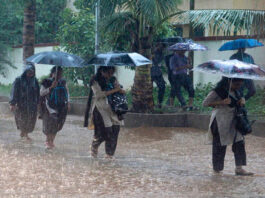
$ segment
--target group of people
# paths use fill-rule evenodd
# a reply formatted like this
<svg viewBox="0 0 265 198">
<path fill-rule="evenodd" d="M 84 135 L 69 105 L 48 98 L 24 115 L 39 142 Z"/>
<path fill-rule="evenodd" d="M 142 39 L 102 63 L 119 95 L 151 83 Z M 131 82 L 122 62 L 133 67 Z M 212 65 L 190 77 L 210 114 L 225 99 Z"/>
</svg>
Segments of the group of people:
<svg viewBox="0 0 265 198">
<path fill-rule="evenodd" d="M 158 99 L 157 97 L 158 104 L 158 108 L 161 108 L 165 93 L 166 83 L 163 76 L 162 70 L 163 60 L 166 66 L 168 75 L 168 80 L 171 86 L 170 97 L 167 102 L 169 106 L 173 106 L 175 97 L 177 97 L 181 107 L 185 110 L 194 110 L 193 103 L 195 93 L 192 80 L 189 74 L 189 70 L 192 69 L 191 62 L 187 56 L 185 56 L 186 51 L 182 50 L 176 51 L 174 53 L 164 56 L 165 44 L 158 43 L 153 52 L 153 56 L 152 60 L 153 64 L 151 68 L 151 77 L 152 81 L 157 85 L 158 91 Z M 251 55 L 245 53 L 245 48 L 240 48 L 238 52 L 232 55 L 229 59 L 236 59 L 248 63 L 254 64 L 254 60 Z M 255 94 L 256 90 L 254 84 L 252 80 L 245 80 L 243 85 L 241 89 L 247 89 L 248 91 L 245 97 L 246 101 Z M 187 104 L 182 94 L 182 86 L 188 93 L 189 99 Z"/>
<path fill-rule="evenodd" d="M 70 107 L 69 102 L 69 93 L 66 81 L 63 77 L 63 69 L 59 66 L 54 66 L 51 70 L 49 78 L 43 79 L 40 87 L 35 75 L 35 67 L 33 63 L 27 63 L 23 72 L 23 74 L 15 79 L 11 92 L 10 102 L 10 109 L 14 112 L 16 125 L 20 132 L 21 139 L 30 142 L 33 140 L 29 137 L 29 133 L 33 132 L 38 115 L 43 122 L 43 132 L 46 136 L 46 148 L 51 149 L 55 147 L 54 142 L 56 135 L 63 127 L 68 111 Z M 90 103 L 88 108 L 89 116 L 86 117 L 86 122 L 93 126 L 95 132 L 91 147 L 91 153 L 93 157 L 97 156 L 98 148 L 101 143 L 105 141 L 106 149 L 106 154 L 110 159 L 114 154 L 116 149 L 120 126 L 123 122 L 123 118 L 121 110 L 115 112 L 108 101 L 111 97 L 117 93 L 124 95 L 125 93 L 114 76 L 115 71 L 115 67 L 99 67 L 96 74 L 92 78 L 90 83 L 91 91 Z"/>
<path fill-rule="evenodd" d="M 64 124 L 66 117 L 68 109 L 69 92 L 67 86 L 66 81 L 62 78 L 63 72 L 62 68 L 58 66 L 52 67 L 49 78 L 45 78 L 42 82 L 40 87 L 35 75 L 35 67 L 33 63 L 27 63 L 23 72 L 23 74 L 15 79 L 11 92 L 10 102 L 10 109 L 14 112 L 15 120 L 17 127 L 20 131 L 20 135 L 22 139 L 30 142 L 33 140 L 29 137 L 29 133 L 33 132 L 36 122 L 38 115 L 43 121 L 43 132 L 46 136 L 46 142 L 45 142 L 47 149 L 52 149 L 54 146 L 54 142 L 57 132 L 61 130 Z"/>
<path fill-rule="evenodd" d="M 15 114 L 15 120 L 18 128 L 21 132 L 20 136 L 24 139 L 31 141 L 29 135 L 34 129 L 37 117 L 37 111 L 39 110 L 41 119 L 43 120 L 43 132 L 46 136 L 46 145 L 48 149 L 52 149 L 57 132 L 61 130 L 64 124 L 69 106 L 69 93 L 66 82 L 63 78 L 63 71 L 61 67 L 57 66 L 51 68 L 50 77 L 43 80 L 40 88 L 35 75 L 35 68 L 32 63 L 28 63 L 22 75 L 15 80 L 11 93 L 10 108 Z M 240 79 L 231 79 L 224 77 L 208 95 L 205 99 L 202 105 L 213 108 L 209 129 L 208 137 L 212 144 L 212 160 L 214 173 L 221 173 L 224 167 L 224 160 L 227 146 L 232 144 L 232 150 L 234 153 L 236 166 L 235 171 L 235 175 L 252 175 L 254 174 L 243 169 L 246 164 L 246 154 L 244 136 L 238 132 L 235 123 L 234 114 L 236 106 L 244 106 L 247 99 L 255 93 L 255 88 L 253 82 Z M 111 96 L 125 93 L 118 81 L 114 76 L 115 71 L 115 67 L 107 67 L 101 66 L 91 80 L 90 85 L 90 92 L 88 100 L 85 121 L 85 126 L 94 129 L 94 137 L 91 146 L 91 156 L 97 157 L 99 146 L 105 141 L 105 150 L 107 158 L 112 158 L 115 153 L 116 148 L 121 125 L 123 125 L 123 119 L 122 115 L 116 112 L 111 105 Z M 192 104 L 194 96 L 194 92 L 192 84 L 187 72 L 190 67 L 188 59 L 185 55 L 185 51 L 176 51 L 173 55 L 167 56 L 165 61 L 168 66 L 169 71 L 169 80 L 172 86 L 171 95 L 171 101 L 176 95 L 183 107 L 192 108 Z M 153 67 L 159 67 L 163 56 L 158 57 L 161 53 L 156 51 L 157 54 L 153 61 L 152 79 L 157 83 L 160 90 L 158 98 L 161 105 L 165 88 L 164 80 L 160 68 Z M 181 94 L 180 87 L 183 86 L 189 93 L 190 100 L 187 106 Z M 253 61 L 249 55 L 245 55 L 241 50 L 238 54 L 244 62 L 244 57 L 248 57 L 248 61 Z M 248 87 L 248 92 L 245 97 L 242 90 L 244 86 Z"/>
</svg>

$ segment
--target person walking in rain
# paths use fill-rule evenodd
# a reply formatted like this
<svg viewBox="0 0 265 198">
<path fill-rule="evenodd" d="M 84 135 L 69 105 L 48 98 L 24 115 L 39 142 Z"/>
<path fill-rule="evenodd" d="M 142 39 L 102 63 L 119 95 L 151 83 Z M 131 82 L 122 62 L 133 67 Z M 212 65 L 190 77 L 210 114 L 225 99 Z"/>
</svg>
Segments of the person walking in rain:
<svg viewBox="0 0 265 198">
<path fill-rule="evenodd" d="M 253 173 L 245 171 L 242 167 L 246 165 L 246 154 L 244 137 L 238 132 L 235 126 L 235 121 L 234 116 L 236 105 L 245 106 L 245 101 L 242 97 L 241 92 L 239 91 L 244 82 L 244 79 L 231 79 L 224 77 L 217 85 L 208 95 L 203 102 L 203 106 L 208 107 L 212 107 L 213 109 L 210 121 L 208 136 L 209 139 L 212 143 L 212 157 L 213 169 L 215 173 L 221 173 L 224 168 L 224 162 L 226 151 L 228 145 L 232 144 L 232 150 L 234 154 L 236 168 L 235 169 L 235 174 L 244 176 L 253 175 Z M 229 87 L 231 82 L 231 88 Z"/>
<path fill-rule="evenodd" d="M 117 92 L 124 93 L 126 92 L 120 88 L 122 87 L 117 86 L 113 89 L 107 91 L 108 82 L 112 78 L 113 74 L 114 67 L 106 67 L 102 66 L 98 68 L 96 75 L 91 79 L 90 86 L 92 90 L 93 96 L 91 108 L 87 110 L 89 111 L 89 126 L 91 126 L 93 121 L 94 127 L 94 138 L 92 142 L 91 149 L 91 154 L 93 157 L 97 157 L 99 147 L 101 143 L 105 141 L 105 150 L 107 158 L 112 158 L 115 152 L 117 145 L 118 137 L 120 129 L 120 125 L 122 125 L 123 121 L 119 119 L 117 115 L 112 110 L 107 98 L 108 96 Z M 116 84 L 119 85 L 118 81 Z"/>
<path fill-rule="evenodd" d="M 171 78 L 173 85 L 173 91 L 175 91 L 175 93 L 170 93 L 173 94 L 169 97 L 172 99 L 176 95 L 180 103 L 182 108 L 186 110 L 192 110 L 193 108 L 194 91 L 192 81 L 190 77 L 187 73 L 189 68 L 193 68 L 192 67 L 189 63 L 188 59 L 185 55 L 186 51 L 182 50 L 178 51 L 175 51 L 175 55 L 171 57 L 170 62 L 170 68 L 172 71 L 172 78 Z M 187 92 L 188 90 L 189 97 L 189 101 L 187 106 L 185 100 L 183 97 L 181 91 L 181 87 L 184 87 Z M 174 101 L 170 101 L 170 105 L 173 105 Z"/>
<path fill-rule="evenodd" d="M 166 55 L 164 59 L 165 60 L 165 64 L 167 68 L 168 80 L 170 84 L 170 95 L 167 101 L 167 105 L 173 105 L 175 98 L 175 93 L 172 79 L 172 70 L 170 68 L 170 60 L 173 55 L 174 57 L 174 53 L 171 54 L 167 55 Z"/>
<path fill-rule="evenodd" d="M 230 58 L 230 60 L 235 59 L 246 63 L 255 64 L 252 56 L 246 53 L 245 52 L 246 49 L 244 48 L 239 48 L 237 53 L 233 54 Z M 244 93 L 244 90 L 247 89 L 247 92 L 245 96 L 244 95 L 245 100 L 247 100 L 256 94 L 256 89 L 253 80 L 249 79 L 245 79 L 244 82 L 244 83 L 240 91 L 243 93 Z"/>
<path fill-rule="evenodd" d="M 21 138 L 31 141 L 31 138 L 27 135 L 33 131 L 36 123 L 37 115 L 37 108 L 39 100 L 39 85 L 37 80 L 35 77 L 35 67 L 33 63 L 27 63 L 24 70 L 22 75 L 16 78 L 14 82 L 12 87 L 10 100 L 9 102 L 11 111 L 13 111 L 15 115 L 15 120 L 17 127 L 21 132 L 20 134 Z"/>
<path fill-rule="evenodd" d="M 69 93 L 68 88 L 66 82 L 63 78 L 63 68 L 59 66 L 55 66 L 51 69 L 50 78 L 44 79 L 41 84 L 40 95 L 42 97 L 44 97 L 44 102 L 42 105 L 42 114 L 41 116 L 43 120 L 43 132 L 46 136 L 46 148 L 51 149 L 55 146 L 54 141 L 57 134 L 63 127 L 67 114 L 69 106 Z"/>
<path fill-rule="evenodd" d="M 163 60 L 163 44 L 158 44 L 155 49 L 154 52 L 153 58 L 152 60 L 153 64 L 151 68 L 151 76 L 152 82 L 155 82 L 158 88 L 158 108 L 161 108 L 165 92 L 165 84 L 166 84 L 164 79 L 163 76 L 161 69 L 161 63 Z"/>
</svg>

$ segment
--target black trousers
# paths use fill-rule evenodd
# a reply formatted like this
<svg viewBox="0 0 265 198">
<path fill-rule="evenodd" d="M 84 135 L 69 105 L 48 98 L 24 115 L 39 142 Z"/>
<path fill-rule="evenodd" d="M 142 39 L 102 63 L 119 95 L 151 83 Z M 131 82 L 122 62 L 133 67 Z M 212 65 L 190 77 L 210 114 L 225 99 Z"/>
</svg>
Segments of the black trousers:
<svg viewBox="0 0 265 198">
<path fill-rule="evenodd" d="M 216 171 L 222 171 L 224 168 L 224 162 L 226 151 L 227 146 L 223 146 L 221 145 L 219 133 L 218 129 L 217 122 L 218 121 L 214 120 L 211 126 L 211 129 L 213 137 L 212 153 L 212 157 L 213 169 Z M 235 164 L 237 166 L 242 166 L 246 165 L 246 156 L 245 145 L 244 141 L 241 141 L 233 143 L 232 148 L 233 154 L 234 152 Z"/>
<path fill-rule="evenodd" d="M 194 98 L 195 93 L 194 90 L 191 78 L 186 74 L 180 74 L 176 75 L 172 75 L 172 86 L 170 95 L 173 99 L 176 95 L 178 99 L 181 105 L 181 106 L 185 106 L 186 104 L 184 97 L 182 95 L 181 91 L 181 87 L 185 87 L 184 88 L 188 93 L 190 98 Z"/>
<path fill-rule="evenodd" d="M 117 145 L 118 137 L 120 129 L 120 126 L 118 125 L 114 125 L 111 127 L 106 127 L 104 126 L 104 122 L 100 113 L 97 109 L 96 107 L 93 112 L 93 120 L 95 127 L 94 134 L 94 138 L 92 142 L 92 150 L 97 150 L 101 143 L 105 141 L 105 150 L 106 154 L 113 156 L 115 152 Z"/>
<path fill-rule="evenodd" d="M 163 101 L 164 96 L 165 92 L 165 84 L 166 84 L 164 79 L 162 75 L 158 76 L 152 76 L 152 82 L 155 82 L 158 88 L 158 102 L 160 105 Z"/>
</svg>

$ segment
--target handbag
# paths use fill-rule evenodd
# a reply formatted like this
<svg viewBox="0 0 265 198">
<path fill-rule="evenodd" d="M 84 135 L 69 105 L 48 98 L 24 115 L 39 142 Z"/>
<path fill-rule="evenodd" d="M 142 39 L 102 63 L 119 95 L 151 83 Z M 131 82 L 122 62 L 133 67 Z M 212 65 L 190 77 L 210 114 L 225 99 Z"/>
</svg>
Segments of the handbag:
<svg viewBox="0 0 265 198">
<path fill-rule="evenodd" d="M 256 121 L 252 121 L 250 122 L 247 115 L 247 111 L 245 107 L 243 106 L 236 105 L 235 112 L 235 116 L 236 124 L 235 126 L 238 131 L 244 136 L 249 134 L 252 133 L 252 124 Z"/>
</svg>

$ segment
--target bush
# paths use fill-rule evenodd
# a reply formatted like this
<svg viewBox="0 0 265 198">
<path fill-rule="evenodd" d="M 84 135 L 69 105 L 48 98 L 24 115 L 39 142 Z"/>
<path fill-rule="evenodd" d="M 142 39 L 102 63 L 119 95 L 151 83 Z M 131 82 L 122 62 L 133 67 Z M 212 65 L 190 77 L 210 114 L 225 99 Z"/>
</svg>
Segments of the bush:
<svg viewBox="0 0 265 198">
<path fill-rule="evenodd" d="M 11 91 L 12 85 L 13 84 L 6 85 L 0 84 L 0 96 L 9 96 Z"/>
</svg>

